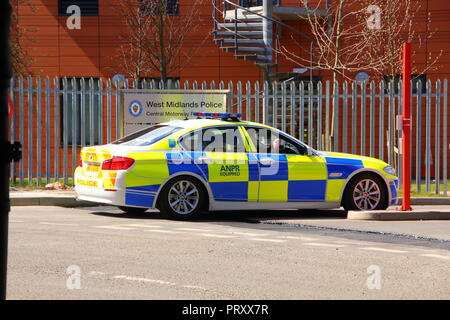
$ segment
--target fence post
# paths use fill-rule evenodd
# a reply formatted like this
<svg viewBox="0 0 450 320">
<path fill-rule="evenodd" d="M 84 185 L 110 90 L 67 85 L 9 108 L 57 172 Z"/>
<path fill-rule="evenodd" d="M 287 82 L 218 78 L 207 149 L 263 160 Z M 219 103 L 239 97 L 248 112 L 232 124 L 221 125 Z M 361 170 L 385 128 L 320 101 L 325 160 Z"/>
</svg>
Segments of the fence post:
<svg viewBox="0 0 450 320">
<path fill-rule="evenodd" d="M 410 154 L 410 140 L 411 130 L 410 107 L 410 98 L 411 89 L 410 91 L 411 81 L 411 44 L 406 42 L 403 46 L 403 71 L 402 94 L 402 101 L 403 105 L 402 112 L 402 144 L 401 148 L 402 150 L 402 161 L 403 173 L 402 177 L 403 193 L 403 199 L 400 211 L 408 211 L 413 209 L 410 206 L 410 183 L 411 177 Z"/>
</svg>

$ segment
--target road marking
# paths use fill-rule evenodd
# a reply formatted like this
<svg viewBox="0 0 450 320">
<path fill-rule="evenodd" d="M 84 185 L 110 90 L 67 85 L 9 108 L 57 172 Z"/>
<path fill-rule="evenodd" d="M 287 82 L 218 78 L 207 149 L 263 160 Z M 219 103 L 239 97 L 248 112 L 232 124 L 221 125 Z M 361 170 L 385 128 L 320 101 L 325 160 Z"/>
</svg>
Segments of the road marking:
<svg viewBox="0 0 450 320">
<path fill-rule="evenodd" d="M 299 236 L 299 238 L 303 241 L 320 241 L 319 239 L 315 238 L 306 237 L 302 236 Z"/>
<path fill-rule="evenodd" d="M 182 232 L 171 230 L 155 229 L 151 229 L 153 230 L 145 230 L 146 232 L 150 232 L 165 233 L 170 233 L 179 234 Z"/>
<path fill-rule="evenodd" d="M 233 236 L 225 235 L 214 234 L 202 233 L 198 233 L 193 235 L 198 235 L 206 237 L 225 238 L 233 238 Z"/>
<path fill-rule="evenodd" d="M 344 245 L 335 244 L 321 243 L 304 243 L 304 245 L 318 246 L 327 247 L 335 247 L 333 248 L 339 247 L 337 248 L 342 247 L 347 247 Z"/>
<path fill-rule="evenodd" d="M 177 284 L 170 282 L 161 280 L 144 278 L 138 277 L 134 277 L 122 275 L 117 275 L 112 277 L 115 279 L 119 279 L 124 280 L 141 282 L 152 283 L 167 285 L 173 286 Z"/>
<path fill-rule="evenodd" d="M 406 251 L 391 249 L 382 248 L 374 247 L 362 247 L 364 248 L 359 248 L 363 250 L 379 251 L 393 253 L 405 253 Z"/>
<path fill-rule="evenodd" d="M 437 258 L 441 259 L 450 260 L 450 256 L 446 256 L 435 254 L 421 254 L 421 256 L 430 257 Z"/>
<path fill-rule="evenodd" d="M 78 224 L 74 224 L 62 223 L 44 222 L 39 222 L 39 224 L 48 225 L 52 225 L 67 226 L 78 226 Z"/>
<path fill-rule="evenodd" d="M 22 223 L 25 221 L 15 220 L 9 220 L 9 222 L 14 223 Z"/>
<path fill-rule="evenodd" d="M 97 276 L 95 275 L 103 276 L 107 274 L 103 272 L 94 271 L 91 271 L 90 274 L 90 275 Z"/>
<path fill-rule="evenodd" d="M 278 238 L 284 239 L 297 240 L 301 240 L 301 239 L 300 237 L 292 236 L 278 236 Z"/>
<path fill-rule="evenodd" d="M 208 229 L 192 228 L 176 228 L 177 230 L 188 231 L 206 232 L 210 232 L 214 230 Z"/>
<path fill-rule="evenodd" d="M 285 242 L 287 241 L 285 240 L 277 239 L 273 239 L 257 238 L 249 238 L 245 240 L 259 241 L 272 242 L 278 243 Z"/>
<path fill-rule="evenodd" d="M 154 225 L 138 224 L 125 224 L 127 225 L 122 225 L 122 226 L 126 227 L 130 227 L 147 228 L 162 228 L 162 226 L 158 225 Z"/>
<path fill-rule="evenodd" d="M 94 228 L 106 229 L 121 230 L 134 230 L 133 228 L 127 227 L 123 227 L 122 225 L 114 226 L 108 225 L 110 226 L 94 226 Z"/>
<path fill-rule="evenodd" d="M 265 236 L 268 234 L 266 233 L 259 233 L 243 232 L 238 232 L 230 231 L 232 234 L 248 236 L 256 236 L 256 237 L 261 236 Z"/>
</svg>

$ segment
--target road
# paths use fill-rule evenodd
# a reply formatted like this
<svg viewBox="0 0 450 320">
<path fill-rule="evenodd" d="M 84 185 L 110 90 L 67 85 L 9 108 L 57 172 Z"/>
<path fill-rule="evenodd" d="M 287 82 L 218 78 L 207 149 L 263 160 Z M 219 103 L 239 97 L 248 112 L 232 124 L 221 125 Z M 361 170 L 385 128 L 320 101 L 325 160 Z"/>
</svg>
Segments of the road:
<svg viewBox="0 0 450 320">
<path fill-rule="evenodd" d="M 41 207 L 13 207 L 10 220 L 8 299 L 450 299 L 450 242 L 445 242 L 397 237 L 389 235 L 344 231 L 315 229 L 268 224 L 251 223 L 255 218 L 266 213 L 221 213 L 193 222 L 163 220 L 151 212 L 143 216 L 129 216 L 112 207 L 67 208 Z M 327 220 L 330 212 L 314 212 L 315 218 Z M 341 213 L 336 211 L 330 214 L 336 219 Z M 293 216 L 298 212 L 277 213 Z"/>
</svg>

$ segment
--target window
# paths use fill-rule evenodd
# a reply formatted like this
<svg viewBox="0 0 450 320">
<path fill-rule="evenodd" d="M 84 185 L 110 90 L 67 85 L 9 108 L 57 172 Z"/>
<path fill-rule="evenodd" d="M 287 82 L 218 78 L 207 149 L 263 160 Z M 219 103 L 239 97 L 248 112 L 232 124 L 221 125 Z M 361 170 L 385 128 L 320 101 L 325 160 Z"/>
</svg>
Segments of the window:
<svg viewBox="0 0 450 320">
<path fill-rule="evenodd" d="M 157 142 L 161 140 L 182 129 L 181 127 L 172 126 L 166 125 L 156 125 L 144 129 L 129 135 L 125 137 L 115 141 L 111 144 L 118 144 L 128 146 L 147 146 Z"/>
<path fill-rule="evenodd" d="M 248 8 L 258 6 L 262 6 L 263 4 L 263 0 L 239 0 L 239 4 L 240 6 Z M 280 0 L 273 0 L 273 5 L 275 6 L 280 4 Z"/>
<path fill-rule="evenodd" d="M 218 127 L 210 127 L 195 131 L 192 132 L 182 138 L 180 143 L 183 148 L 187 151 L 223 152 L 245 152 L 245 148 L 240 131 L 237 127 L 229 127 L 222 126 Z"/>
<path fill-rule="evenodd" d="M 81 12 L 81 16 L 97 16 L 99 15 L 99 11 L 98 0 L 58 0 L 58 12 L 59 16 L 64 16 L 71 15 L 67 13 L 67 8 L 72 5 L 76 5 L 80 7 Z"/>
<path fill-rule="evenodd" d="M 142 15 L 149 15 L 151 14 L 156 15 L 160 15 L 161 12 L 165 12 L 165 14 L 170 15 L 179 15 L 179 0 L 162 0 L 158 1 L 152 0 L 139 0 L 139 10 Z"/>
<path fill-rule="evenodd" d="M 61 142 L 66 136 L 69 145 L 76 143 L 77 146 L 96 144 L 100 144 L 100 102 L 101 96 L 99 96 L 99 78 L 94 78 L 92 82 L 89 78 L 68 78 L 66 88 L 62 79 L 61 80 L 60 88 L 67 91 L 67 97 L 61 96 L 60 101 L 61 113 Z M 82 141 L 81 133 L 82 129 L 84 133 L 84 141 Z M 94 139 L 91 141 L 91 134 Z M 83 84 L 84 90 L 81 89 Z"/>
<path fill-rule="evenodd" d="M 307 154 L 307 150 L 306 146 L 297 143 L 291 139 L 272 130 L 264 128 L 259 128 L 249 127 L 251 128 L 246 128 L 247 132 L 256 148 L 258 153 L 288 154 L 304 155 Z"/>
<path fill-rule="evenodd" d="M 412 92 L 413 94 L 417 94 L 417 86 L 419 81 L 421 82 L 420 87 L 421 85 L 421 93 L 424 94 L 426 93 L 426 74 L 412 74 L 411 77 Z M 389 92 L 389 83 L 393 81 L 394 89 L 394 93 L 398 94 L 398 90 L 399 82 L 402 77 L 401 75 L 395 75 L 393 78 L 392 75 L 385 75 L 384 74 L 383 79 L 385 86 L 385 93 Z"/>
</svg>

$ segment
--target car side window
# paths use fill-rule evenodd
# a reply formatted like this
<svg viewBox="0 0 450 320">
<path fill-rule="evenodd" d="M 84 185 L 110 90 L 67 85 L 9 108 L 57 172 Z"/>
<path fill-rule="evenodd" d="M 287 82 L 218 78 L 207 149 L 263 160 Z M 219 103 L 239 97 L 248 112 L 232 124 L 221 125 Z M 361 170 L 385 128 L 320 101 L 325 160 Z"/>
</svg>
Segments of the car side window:
<svg viewBox="0 0 450 320">
<path fill-rule="evenodd" d="M 305 146 L 299 144 L 285 136 L 280 134 L 276 131 L 265 128 L 257 128 L 251 127 L 246 129 L 248 134 L 253 143 L 256 148 L 258 153 L 283 154 L 287 154 L 304 155 L 308 153 Z"/>
<path fill-rule="evenodd" d="M 181 146 L 187 151 L 202 151 L 202 131 L 200 130 L 196 130 L 198 131 L 193 131 L 182 137 L 181 141 L 180 142 Z"/>
<path fill-rule="evenodd" d="M 183 148 L 188 151 L 220 152 L 245 152 L 245 146 L 242 139 L 242 136 L 237 126 L 235 127 L 215 126 L 217 127 L 208 127 L 201 130 L 194 131 L 184 136 L 180 142 Z"/>
</svg>

